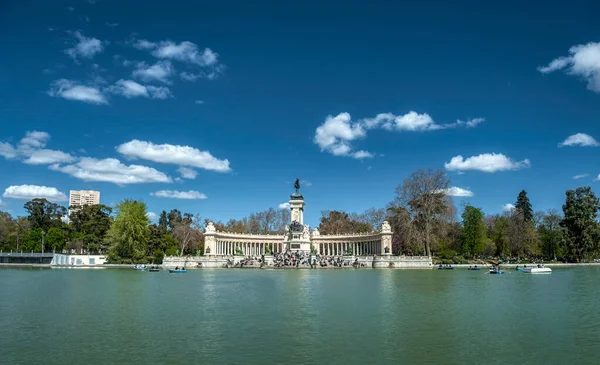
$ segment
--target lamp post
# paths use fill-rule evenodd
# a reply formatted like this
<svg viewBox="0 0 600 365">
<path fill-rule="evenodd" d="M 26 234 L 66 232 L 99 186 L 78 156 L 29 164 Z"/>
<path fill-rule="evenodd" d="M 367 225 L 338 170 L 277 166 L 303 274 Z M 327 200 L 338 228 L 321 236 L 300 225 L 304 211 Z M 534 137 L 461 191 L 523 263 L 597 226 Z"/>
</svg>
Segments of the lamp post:
<svg viewBox="0 0 600 365">
<path fill-rule="evenodd" d="M 44 231 L 41 232 L 42 236 L 42 256 L 44 252 L 44 236 L 46 232 Z"/>
</svg>

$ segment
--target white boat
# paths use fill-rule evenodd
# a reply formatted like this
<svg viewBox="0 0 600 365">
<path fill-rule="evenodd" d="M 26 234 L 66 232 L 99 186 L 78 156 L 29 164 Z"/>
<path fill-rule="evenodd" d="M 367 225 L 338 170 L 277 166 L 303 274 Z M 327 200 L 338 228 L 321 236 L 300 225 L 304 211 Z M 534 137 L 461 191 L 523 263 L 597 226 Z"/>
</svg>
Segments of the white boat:
<svg viewBox="0 0 600 365">
<path fill-rule="evenodd" d="M 551 273 L 552 271 L 550 268 L 546 267 L 525 267 L 527 268 L 523 268 L 522 272 L 527 273 L 533 273 L 531 274 L 538 273 Z"/>
</svg>

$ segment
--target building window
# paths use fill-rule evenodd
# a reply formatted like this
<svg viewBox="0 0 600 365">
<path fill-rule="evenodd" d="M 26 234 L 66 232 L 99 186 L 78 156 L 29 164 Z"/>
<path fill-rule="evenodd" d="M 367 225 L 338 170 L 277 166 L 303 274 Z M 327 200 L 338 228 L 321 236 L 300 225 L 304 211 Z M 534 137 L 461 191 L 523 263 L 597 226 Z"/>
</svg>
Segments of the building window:
<svg viewBox="0 0 600 365">
<path fill-rule="evenodd" d="M 91 265 L 95 265 L 95 258 L 90 258 L 89 260 L 89 264 Z"/>
</svg>

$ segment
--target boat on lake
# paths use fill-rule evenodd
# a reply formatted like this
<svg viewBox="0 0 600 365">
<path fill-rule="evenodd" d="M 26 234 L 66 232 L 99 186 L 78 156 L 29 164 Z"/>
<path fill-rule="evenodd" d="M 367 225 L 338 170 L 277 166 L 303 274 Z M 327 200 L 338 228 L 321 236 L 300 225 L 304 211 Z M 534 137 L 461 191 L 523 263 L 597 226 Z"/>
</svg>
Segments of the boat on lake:
<svg viewBox="0 0 600 365">
<path fill-rule="evenodd" d="M 489 274 L 504 274 L 504 271 L 502 271 L 498 269 L 497 269 L 494 268 L 489 270 Z"/>
<path fill-rule="evenodd" d="M 169 273 L 185 273 L 188 271 L 185 269 L 169 269 Z"/>
<path fill-rule="evenodd" d="M 158 272 L 161 270 L 157 268 L 151 268 L 150 267 L 149 272 Z"/>
<path fill-rule="evenodd" d="M 537 267 L 533 267 L 523 268 L 522 272 L 523 271 L 525 273 L 533 273 L 531 274 L 540 273 L 551 273 L 552 271 L 551 269 L 542 265 L 537 265 Z"/>
<path fill-rule="evenodd" d="M 481 268 L 477 266 L 473 267 L 470 267 L 466 270 L 481 270 Z"/>
<path fill-rule="evenodd" d="M 143 265 L 135 265 L 134 268 L 134 270 L 140 271 L 144 271 L 147 270 L 147 267 Z"/>
</svg>

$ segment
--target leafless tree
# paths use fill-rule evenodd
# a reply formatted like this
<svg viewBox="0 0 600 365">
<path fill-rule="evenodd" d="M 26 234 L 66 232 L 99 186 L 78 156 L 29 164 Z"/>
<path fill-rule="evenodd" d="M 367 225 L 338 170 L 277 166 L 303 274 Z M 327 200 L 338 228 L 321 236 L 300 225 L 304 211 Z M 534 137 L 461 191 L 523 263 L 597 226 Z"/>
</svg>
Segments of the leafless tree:
<svg viewBox="0 0 600 365">
<path fill-rule="evenodd" d="M 201 232 L 202 227 L 201 225 L 202 219 L 198 216 L 190 216 L 187 218 L 180 222 L 174 224 L 172 231 L 173 237 L 179 242 L 180 256 L 183 256 L 185 251 L 192 251 L 198 248 L 201 244 L 203 240 L 203 235 Z"/>
<path fill-rule="evenodd" d="M 450 184 L 450 180 L 443 170 L 417 170 L 404 180 L 404 182 L 396 188 L 396 197 L 394 202 L 394 206 L 406 208 L 418 229 L 417 230 L 422 237 L 426 255 L 431 256 L 433 240 L 434 226 L 437 220 L 441 219 L 449 214 L 450 207 L 447 192 Z"/>
</svg>

